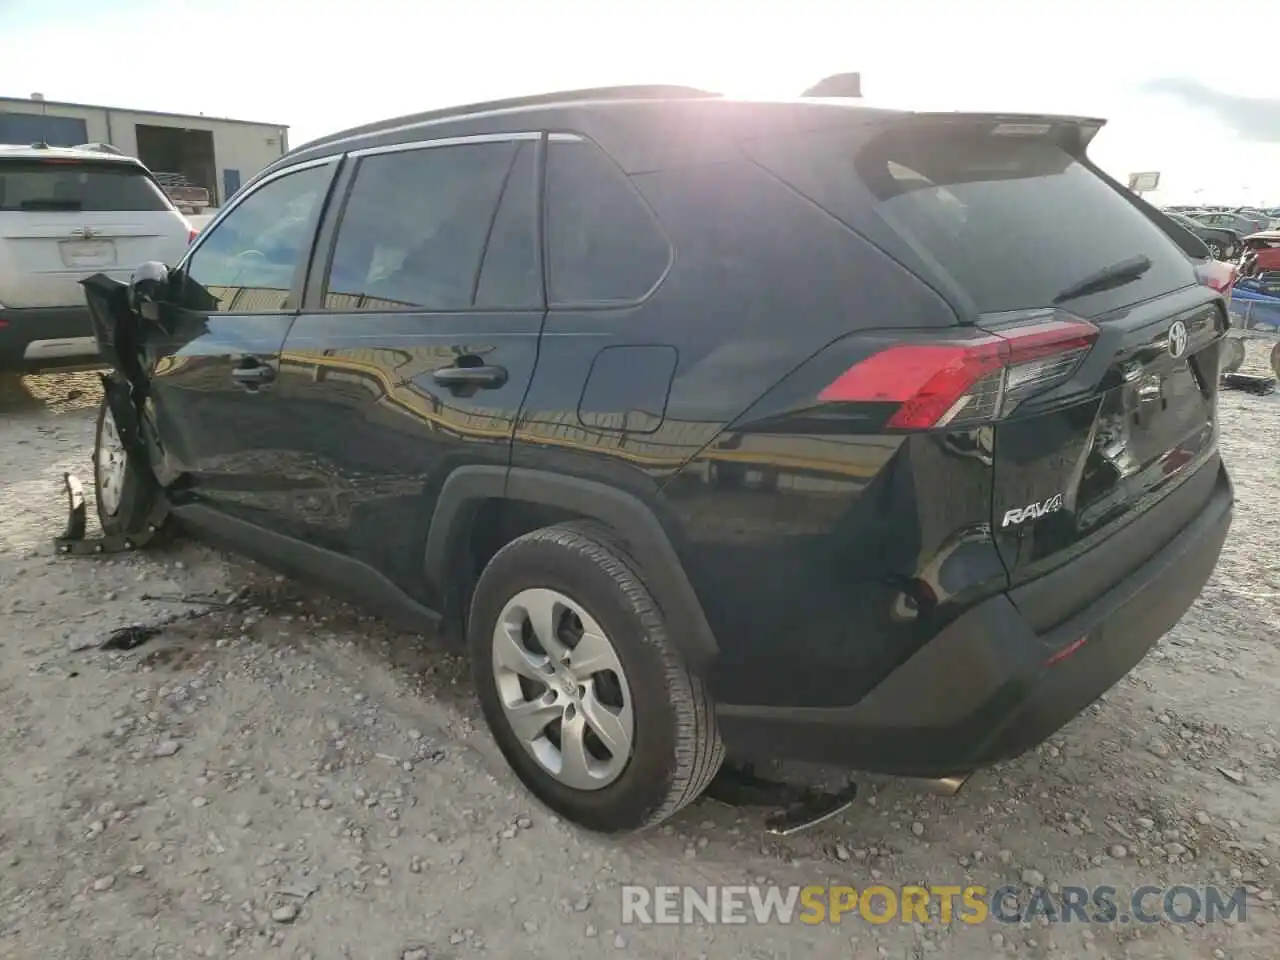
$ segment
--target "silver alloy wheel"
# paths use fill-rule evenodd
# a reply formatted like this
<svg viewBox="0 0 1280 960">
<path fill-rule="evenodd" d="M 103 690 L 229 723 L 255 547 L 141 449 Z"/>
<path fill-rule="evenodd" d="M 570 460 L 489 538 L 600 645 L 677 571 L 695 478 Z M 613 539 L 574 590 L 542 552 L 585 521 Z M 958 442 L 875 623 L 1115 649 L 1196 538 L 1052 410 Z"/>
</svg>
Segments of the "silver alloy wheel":
<svg viewBox="0 0 1280 960">
<path fill-rule="evenodd" d="M 120 506 L 127 464 L 125 450 L 109 406 L 104 412 L 97 454 L 97 475 L 99 503 L 107 515 L 114 516 L 118 511 Z"/>
<path fill-rule="evenodd" d="M 634 718 L 629 685 L 615 648 L 602 628 L 581 605 L 558 591 L 533 587 L 520 592 L 506 603 L 496 622 L 492 640 L 493 666 L 499 699 L 512 730 L 530 755 L 556 780 L 576 790 L 598 790 L 613 782 L 623 772 L 631 755 L 634 738 Z"/>
</svg>

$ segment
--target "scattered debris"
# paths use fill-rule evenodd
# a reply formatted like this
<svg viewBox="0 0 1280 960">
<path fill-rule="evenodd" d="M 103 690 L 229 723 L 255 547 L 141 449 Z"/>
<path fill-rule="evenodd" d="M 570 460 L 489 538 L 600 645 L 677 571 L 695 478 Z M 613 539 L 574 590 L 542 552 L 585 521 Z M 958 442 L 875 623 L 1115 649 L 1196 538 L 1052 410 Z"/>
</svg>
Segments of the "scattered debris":
<svg viewBox="0 0 1280 960">
<path fill-rule="evenodd" d="M 126 651 L 135 649 L 161 633 L 163 628 L 156 626 L 139 626 L 135 625 L 115 629 L 100 645 L 100 649 Z"/>
</svg>

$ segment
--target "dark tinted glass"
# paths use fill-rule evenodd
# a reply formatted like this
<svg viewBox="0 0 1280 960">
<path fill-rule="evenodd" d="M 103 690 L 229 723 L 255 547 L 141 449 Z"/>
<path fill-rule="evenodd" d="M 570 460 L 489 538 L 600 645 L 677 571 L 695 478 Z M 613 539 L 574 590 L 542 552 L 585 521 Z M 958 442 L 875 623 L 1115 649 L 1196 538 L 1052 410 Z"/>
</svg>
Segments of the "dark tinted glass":
<svg viewBox="0 0 1280 960">
<path fill-rule="evenodd" d="M 187 309 L 226 312 L 272 312 L 284 309 L 296 270 L 310 251 L 315 224 L 331 178 L 331 165 L 303 169 L 271 181 L 251 192 L 214 226 L 189 260 L 181 298 Z"/>
<path fill-rule="evenodd" d="M 538 244 L 536 216 L 537 192 L 536 145 L 526 141 L 520 147 L 510 171 L 487 244 L 475 302 L 476 307 L 493 309 L 534 307 L 542 305 L 541 280 L 537 254 Z"/>
<path fill-rule="evenodd" d="M 87 212 L 110 211 L 167 211 L 170 207 L 159 187 L 139 168 L 125 164 L 54 160 L 0 159 L 0 211 L 15 212 L 83 211 Z"/>
<path fill-rule="evenodd" d="M 660 280 L 670 261 L 670 247 L 654 216 L 620 169 L 598 147 L 586 142 L 553 141 L 549 144 L 547 178 L 547 249 L 550 299 L 559 303 L 579 303 L 638 300 Z"/>
<path fill-rule="evenodd" d="M 841 128 L 818 131 L 780 151 L 761 151 L 775 171 L 803 194 L 842 205 L 835 213 L 853 225 L 876 214 L 907 242 L 938 277 L 965 292 L 981 313 L 1046 307 L 1059 294 L 1105 268 L 1143 255 L 1153 264 L 1138 280 L 1070 301 L 1066 308 L 1094 314 L 1195 283 L 1189 261 L 1162 229 L 1101 178 L 1046 137 L 993 134 L 989 125 L 961 126 L 957 122 L 896 127 L 869 137 L 867 131 Z"/>
<path fill-rule="evenodd" d="M 437 147 L 369 156 L 362 159 L 340 223 L 325 298 L 326 308 L 344 310 L 378 310 L 412 308 L 446 310 L 471 307 L 486 241 L 494 222 L 498 204 L 519 144 L 506 142 Z"/>
</svg>

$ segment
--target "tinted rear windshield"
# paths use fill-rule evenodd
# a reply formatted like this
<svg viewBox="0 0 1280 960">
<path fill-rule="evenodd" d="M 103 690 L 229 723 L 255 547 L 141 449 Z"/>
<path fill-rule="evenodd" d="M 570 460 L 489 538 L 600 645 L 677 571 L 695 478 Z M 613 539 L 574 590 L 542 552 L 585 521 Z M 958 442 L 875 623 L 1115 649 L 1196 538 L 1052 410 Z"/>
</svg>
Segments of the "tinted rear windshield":
<svg viewBox="0 0 1280 960">
<path fill-rule="evenodd" d="M 801 134 L 791 144 L 750 144 L 749 152 L 782 179 L 860 231 L 875 214 L 946 285 L 965 294 L 980 314 L 1044 307 L 1069 288 L 1111 266 L 1145 255 L 1152 265 L 1139 279 L 1070 301 L 1067 308 L 1093 313 L 1156 296 L 1195 282 L 1191 264 L 1165 232 L 1115 190 L 1048 137 L 993 135 L 990 125 L 922 124 L 884 128 L 824 129 Z"/>
<path fill-rule="evenodd" d="M 10 212 L 105 211 L 160 211 L 169 209 L 166 199 L 159 188 L 143 170 L 128 164 L 57 160 L 0 159 L 0 211 Z"/>
</svg>

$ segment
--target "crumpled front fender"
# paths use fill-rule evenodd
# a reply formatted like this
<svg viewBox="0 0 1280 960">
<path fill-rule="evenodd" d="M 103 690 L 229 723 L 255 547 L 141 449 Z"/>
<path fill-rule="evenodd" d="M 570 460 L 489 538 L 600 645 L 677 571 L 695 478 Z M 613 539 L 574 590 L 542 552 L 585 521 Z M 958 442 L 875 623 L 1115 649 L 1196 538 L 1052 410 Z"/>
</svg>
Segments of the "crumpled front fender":
<svg viewBox="0 0 1280 960">
<path fill-rule="evenodd" d="M 101 356 L 113 368 L 121 372 L 132 382 L 141 371 L 139 361 L 142 333 L 141 319 L 129 308 L 128 285 L 103 274 L 96 274 L 80 281 L 84 290 L 94 336 Z"/>
<path fill-rule="evenodd" d="M 103 274 L 96 274 L 82 281 L 94 333 L 101 356 L 113 369 L 102 377 L 104 396 L 128 456 L 145 469 L 150 469 L 149 445 L 144 434 L 143 410 L 149 390 L 149 379 L 145 366 L 145 334 L 148 324 L 129 306 L 128 285 Z"/>
</svg>

